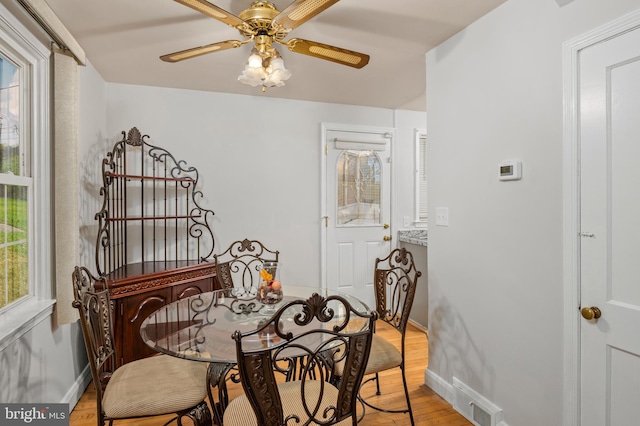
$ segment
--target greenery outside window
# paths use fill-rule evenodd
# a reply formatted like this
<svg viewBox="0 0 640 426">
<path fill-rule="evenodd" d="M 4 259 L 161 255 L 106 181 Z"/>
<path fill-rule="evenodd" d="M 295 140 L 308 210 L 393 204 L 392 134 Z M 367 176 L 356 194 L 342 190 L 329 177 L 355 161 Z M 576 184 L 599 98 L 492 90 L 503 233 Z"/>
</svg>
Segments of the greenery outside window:
<svg viewBox="0 0 640 426">
<path fill-rule="evenodd" d="M 0 310 L 32 293 L 29 287 L 29 245 L 28 241 L 29 203 L 32 181 L 23 161 L 26 151 L 21 133 L 23 120 L 21 116 L 21 73 L 19 67 L 0 51 Z"/>
<path fill-rule="evenodd" d="M 424 227 L 427 223 L 427 141 L 426 130 L 422 129 L 415 129 L 415 175 L 414 179 L 415 197 L 415 211 L 414 220 L 416 225 Z"/>
</svg>

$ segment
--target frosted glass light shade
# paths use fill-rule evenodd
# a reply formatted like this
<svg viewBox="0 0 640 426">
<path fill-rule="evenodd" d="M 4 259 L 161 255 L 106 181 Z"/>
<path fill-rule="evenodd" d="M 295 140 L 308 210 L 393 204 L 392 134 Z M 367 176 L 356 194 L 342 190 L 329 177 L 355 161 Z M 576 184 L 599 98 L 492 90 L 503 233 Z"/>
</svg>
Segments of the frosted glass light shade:
<svg viewBox="0 0 640 426">
<path fill-rule="evenodd" d="M 254 48 L 241 75 L 237 78 L 241 83 L 250 85 L 254 87 L 262 85 L 264 90 L 265 87 L 279 87 L 284 86 L 284 82 L 291 77 L 291 72 L 285 68 L 284 61 L 276 50 L 272 49 L 270 56 L 265 59 Z"/>
</svg>

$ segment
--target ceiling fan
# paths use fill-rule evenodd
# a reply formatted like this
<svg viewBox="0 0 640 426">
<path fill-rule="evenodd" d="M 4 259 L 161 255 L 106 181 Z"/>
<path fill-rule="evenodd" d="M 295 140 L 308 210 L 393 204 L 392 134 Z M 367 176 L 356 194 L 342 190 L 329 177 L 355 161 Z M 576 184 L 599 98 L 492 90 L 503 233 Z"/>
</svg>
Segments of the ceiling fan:
<svg viewBox="0 0 640 426">
<path fill-rule="evenodd" d="M 245 40 L 228 40 L 163 55 L 160 59 L 167 62 L 177 62 L 202 55 L 239 47 L 250 42 L 254 42 L 254 48 L 244 71 L 238 78 L 241 82 L 255 86 L 262 85 L 264 91 L 266 87 L 282 86 L 291 73 L 284 68 L 283 60 L 272 44 L 276 43 L 285 45 L 290 51 L 307 55 L 356 68 L 363 68 L 369 61 L 369 55 L 312 41 L 296 38 L 284 40 L 291 31 L 339 1 L 340 0 L 295 0 L 282 11 L 278 11 L 274 5 L 267 1 L 254 1 L 249 8 L 243 11 L 237 16 L 205 0 L 173 0 L 220 21 L 238 30 Z"/>
</svg>

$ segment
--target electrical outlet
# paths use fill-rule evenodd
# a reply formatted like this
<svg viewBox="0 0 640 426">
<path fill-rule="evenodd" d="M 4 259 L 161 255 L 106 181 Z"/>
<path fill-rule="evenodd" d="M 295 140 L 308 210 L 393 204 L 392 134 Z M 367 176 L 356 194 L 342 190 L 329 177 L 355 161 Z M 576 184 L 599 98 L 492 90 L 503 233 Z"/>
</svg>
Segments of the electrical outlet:
<svg viewBox="0 0 640 426">
<path fill-rule="evenodd" d="M 411 218 L 408 216 L 404 216 L 403 219 L 403 227 L 410 227 L 411 225 Z"/>
<path fill-rule="evenodd" d="M 439 226 L 449 226 L 449 211 L 448 207 L 437 207 L 436 210 L 436 225 Z"/>
</svg>

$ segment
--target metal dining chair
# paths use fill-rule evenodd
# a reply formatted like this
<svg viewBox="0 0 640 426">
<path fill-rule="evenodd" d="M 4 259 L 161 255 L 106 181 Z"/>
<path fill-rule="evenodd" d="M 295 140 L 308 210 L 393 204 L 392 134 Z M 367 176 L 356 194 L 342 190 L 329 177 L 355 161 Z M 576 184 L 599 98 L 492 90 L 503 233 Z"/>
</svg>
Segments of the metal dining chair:
<svg viewBox="0 0 640 426">
<path fill-rule="evenodd" d="M 96 393 L 97 425 L 102 426 L 107 422 L 111 425 L 114 420 L 156 416 L 175 413 L 179 425 L 183 417 L 189 417 L 196 426 L 212 425 L 211 413 L 205 400 L 207 396 L 207 367 L 205 363 L 190 361 L 166 355 L 160 355 L 133 361 L 114 369 L 116 356 L 112 321 L 111 302 L 104 277 L 95 278 L 85 267 L 76 267 L 72 275 L 73 280 L 74 300 L 71 304 L 79 311 L 82 330 Z"/>
<path fill-rule="evenodd" d="M 339 296 L 324 297 L 315 294 L 308 299 L 289 302 L 279 309 L 276 314 L 255 330 L 243 333 L 237 331 L 233 336 L 236 342 L 237 363 L 240 371 L 240 378 L 245 394 L 232 400 L 224 413 L 224 426 L 280 426 L 288 424 L 357 425 L 356 411 L 357 393 L 363 378 L 370 351 L 377 312 L 360 313 L 354 310 L 347 300 Z M 293 365 L 292 358 L 305 357 L 304 370 L 297 379 L 289 381 L 277 380 L 275 372 L 284 372 Z M 344 373 L 336 386 L 332 385 L 331 369 L 322 368 L 323 364 L 334 359 L 345 364 Z M 364 327 L 350 327 L 350 320 L 357 317 L 363 320 Z M 347 313 L 345 320 L 336 321 L 333 316 L 339 310 Z M 295 309 L 296 315 L 285 315 Z M 327 306 L 331 302 L 339 305 Z"/>
<path fill-rule="evenodd" d="M 251 299 L 258 295 L 258 291 L 263 279 L 260 273 L 265 267 L 265 263 L 273 265 L 269 271 L 275 276 L 279 261 L 279 251 L 270 250 L 259 241 L 245 238 L 231 243 L 227 249 L 221 253 L 213 255 L 216 271 L 216 278 L 221 288 L 232 290 L 235 297 Z M 229 380 L 238 384 L 237 367 L 225 363 L 212 363 L 209 369 L 210 394 L 209 398 L 214 411 L 215 422 L 220 424 L 222 415 L 228 402 L 227 391 L 225 381 Z M 212 388 L 218 387 L 217 401 L 213 394 Z"/>
<path fill-rule="evenodd" d="M 401 371 L 407 409 L 395 410 L 386 409 L 368 402 L 359 392 L 359 399 L 367 406 L 380 411 L 392 413 L 408 413 L 413 426 L 414 421 L 407 384 L 405 368 L 405 337 L 410 313 L 415 296 L 417 281 L 421 274 L 416 268 L 412 253 L 404 248 L 394 249 L 386 258 L 376 259 L 374 274 L 374 287 L 376 303 L 376 309 L 380 320 L 392 326 L 401 335 L 401 342 L 400 349 L 384 338 L 374 334 L 371 352 L 372 354 L 366 368 L 366 375 L 374 374 L 374 377 L 368 379 L 361 385 L 374 380 L 376 384 L 376 396 L 381 394 L 380 388 L 379 373 L 398 367 Z"/>
<path fill-rule="evenodd" d="M 410 313 L 415 295 L 417 280 L 422 274 L 416 269 L 412 253 L 403 248 L 392 250 L 389 255 L 382 259 L 376 259 L 374 273 L 374 287 L 377 312 L 380 320 L 392 326 L 399 335 L 401 339 L 400 349 L 386 339 L 374 333 L 370 357 L 364 375 L 374 375 L 362 382 L 358 395 L 359 401 L 363 404 L 363 408 L 369 407 L 386 413 L 402 413 L 409 414 L 411 425 L 414 425 L 414 421 L 406 379 L 405 366 L 405 335 Z M 366 383 L 376 381 L 376 395 L 381 395 L 379 373 L 399 367 L 401 372 L 406 403 L 406 408 L 398 410 L 387 409 L 371 402 L 362 396 L 362 389 Z M 342 376 L 344 367 L 344 363 L 336 363 L 336 376 Z M 364 410 L 360 419 L 365 415 Z"/>
</svg>

